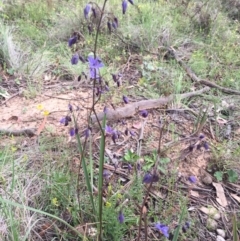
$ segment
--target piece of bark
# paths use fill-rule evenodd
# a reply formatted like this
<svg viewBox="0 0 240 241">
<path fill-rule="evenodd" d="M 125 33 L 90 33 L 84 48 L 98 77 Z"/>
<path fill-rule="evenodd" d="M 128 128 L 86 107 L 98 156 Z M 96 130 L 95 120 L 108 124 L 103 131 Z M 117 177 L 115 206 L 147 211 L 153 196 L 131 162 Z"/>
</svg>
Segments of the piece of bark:
<svg viewBox="0 0 240 241">
<path fill-rule="evenodd" d="M 134 116 L 138 111 L 156 108 L 158 108 L 171 102 L 177 98 L 177 99 L 181 99 L 193 97 L 209 91 L 211 89 L 208 87 L 206 87 L 200 90 L 186 93 L 182 94 L 174 95 L 174 94 L 167 97 L 163 97 L 158 99 L 143 100 L 138 102 L 132 103 L 120 108 L 115 109 L 117 110 L 109 109 L 107 111 L 106 116 L 107 120 L 117 120 L 125 118 Z M 98 120 L 100 121 L 104 118 L 104 113 L 102 112 L 103 113 L 98 113 L 97 116 L 93 115 L 91 117 L 92 122 L 94 123 Z"/>
</svg>

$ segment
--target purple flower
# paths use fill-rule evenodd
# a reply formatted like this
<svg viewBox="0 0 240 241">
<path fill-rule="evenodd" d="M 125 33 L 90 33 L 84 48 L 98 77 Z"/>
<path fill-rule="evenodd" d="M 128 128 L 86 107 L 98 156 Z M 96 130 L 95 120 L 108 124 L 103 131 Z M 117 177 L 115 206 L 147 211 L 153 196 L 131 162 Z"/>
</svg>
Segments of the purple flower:
<svg viewBox="0 0 240 241">
<path fill-rule="evenodd" d="M 114 130 L 113 131 L 113 127 L 112 129 L 111 127 L 106 125 L 105 130 L 106 135 L 112 135 Z"/>
<path fill-rule="evenodd" d="M 152 182 L 152 175 L 149 173 L 147 173 L 144 175 L 143 182 L 144 183 L 148 184 Z"/>
<path fill-rule="evenodd" d="M 146 110 L 142 110 L 140 113 L 142 117 L 146 118 L 148 115 L 148 111 Z"/>
<path fill-rule="evenodd" d="M 160 232 L 166 237 L 169 238 L 169 232 L 168 234 L 169 230 L 169 227 L 166 225 L 160 223 L 156 223 L 158 224 L 155 224 L 155 228 Z"/>
<path fill-rule="evenodd" d="M 205 136 L 202 134 L 200 134 L 199 137 L 199 139 L 203 139 Z"/>
<path fill-rule="evenodd" d="M 127 97 L 123 95 L 123 97 L 122 98 L 125 104 L 129 103 L 129 101 Z"/>
<path fill-rule="evenodd" d="M 127 0 L 133 5 L 134 5 L 133 0 Z"/>
<path fill-rule="evenodd" d="M 182 227 L 182 230 L 185 234 L 187 231 L 190 227 L 190 222 L 188 221 L 186 222 L 185 223 Z"/>
<path fill-rule="evenodd" d="M 91 129 L 89 128 L 88 128 L 84 131 L 84 135 L 87 139 L 89 137 L 91 133 Z"/>
<path fill-rule="evenodd" d="M 89 24 L 88 27 L 89 34 L 91 34 L 93 32 L 93 28 L 92 25 Z"/>
<path fill-rule="evenodd" d="M 75 133 L 77 136 L 78 132 L 78 128 L 75 128 Z"/>
<path fill-rule="evenodd" d="M 121 210 L 120 211 L 118 217 L 119 224 L 120 222 L 122 224 L 124 222 L 124 218 L 125 219 L 123 214 Z"/>
<path fill-rule="evenodd" d="M 143 183 L 150 184 L 152 182 L 156 182 L 160 179 L 159 178 L 157 174 L 153 174 L 153 175 L 149 173 L 147 173 L 144 175 L 143 182 Z"/>
<path fill-rule="evenodd" d="M 112 28 L 110 21 L 107 22 L 107 26 L 108 28 L 110 34 L 111 32 L 111 26 Z"/>
<path fill-rule="evenodd" d="M 104 67 L 104 65 L 101 60 L 101 59 L 97 57 L 95 59 L 94 56 L 89 56 L 88 59 L 89 63 L 89 67 L 91 68 L 98 69 L 102 67 Z"/>
<path fill-rule="evenodd" d="M 189 176 L 188 180 L 192 183 L 196 183 L 197 182 L 197 178 L 196 177 L 192 175 L 193 176 Z"/>
<path fill-rule="evenodd" d="M 70 47 L 77 42 L 77 36 L 72 36 L 74 37 L 69 38 L 68 43 L 69 48 Z"/>
<path fill-rule="evenodd" d="M 89 13 L 91 9 L 91 5 L 89 4 L 88 3 L 84 9 L 84 15 L 87 20 L 87 18 Z"/>
<path fill-rule="evenodd" d="M 118 135 L 117 131 L 113 131 L 112 135 L 112 139 L 115 144 L 116 144 L 116 140 L 118 139 Z"/>
<path fill-rule="evenodd" d="M 67 126 L 68 124 L 68 119 L 67 121 L 66 117 L 64 117 L 60 119 L 60 123 L 63 124 L 65 125 L 63 126 Z"/>
<path fill-rule="evenodd" d="M 140 162 L 137 162 L 137 170 L 140 171 L 141 170 L 141 166 Z"/>
<path fill-rule="evenodd" d="M 108 109 L 106 105 L 103 110 L 104 113 L 107 114 Z"/>
<path fill-rule="evenodd" d="M 209 150 L 209 146 L 207 142 L 204 142 L 203 146 L 206 151 Z"/>
<path fill-rule="evenodd" d="M 75 134 L 75 130 L 72 126 L 69 131 L 70 136 L 73 137 Z"/>
<path fill-rule="evenodd" d="M 114 17 L 114 21 L 113 21 L 115 24 L 117 28 L 119 26 L 118 22 L 118 18 Z"/>
<path fill-rule="evenodd" d="M 122 10 L 123 14 L 125 14 L 127 9 L 128 1 L 127 0 L 123 0 L 122 3 Z"/>
<path fill-rule="evenodd" d="M 71 120 L 72 120 L 70 116 L 67 116 L 65 117 L 67 121 L 71 122 Z"/>
<path fill-rule="evenodd" d="M 105 179 L 109 179 L 110 175 L 111 177 L 111 172 L 109 170 L 105 169 L 103 171 L 103 176 Z"/>
<path fill-rule="evenodd" d="M 72 65 L 76 65 L 78 62 L 79 60 L 79 56 L 76 52 L 72 57 L 71 61 Z"/>
<path fill-rule="evenodd" d="M 130 134 L 131 136 L 135 136 L 135 132 L 131 130 L 130 129 Z"/>
<path fill-rule="evenodd" d="M 117 24 L 114 20 L 112 23 L 112 27 L 115 29 L 117 29 Z"/>
</svg>

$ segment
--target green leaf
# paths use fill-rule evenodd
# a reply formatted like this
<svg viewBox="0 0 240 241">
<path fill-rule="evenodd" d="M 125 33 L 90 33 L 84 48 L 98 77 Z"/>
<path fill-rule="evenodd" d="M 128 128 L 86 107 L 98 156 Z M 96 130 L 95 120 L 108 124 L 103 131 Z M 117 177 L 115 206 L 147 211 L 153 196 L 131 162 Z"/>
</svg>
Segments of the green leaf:
<svg viewBox="0 0 240 241">
<path fill-rule="evenodd" d="M 222 171 L 218 171 L 214 173 L 215 178 L 216 176 L 217 181 L 222 181 L 223 177 L 223 172 Z"/>
<path fill-rule="evenodd" d="M 161 164 L 168 164 L 170 161 L 170 159 L 168 158 L 161 158 L 160 161 Z"/>
<path fill-rule="evenodd" d="M 238 179 L 238 173 L 235 171 L 231 169 L 227 171 L 228 177 L 228 181 L 233 183 L 237 181 Z"/>
</svg>

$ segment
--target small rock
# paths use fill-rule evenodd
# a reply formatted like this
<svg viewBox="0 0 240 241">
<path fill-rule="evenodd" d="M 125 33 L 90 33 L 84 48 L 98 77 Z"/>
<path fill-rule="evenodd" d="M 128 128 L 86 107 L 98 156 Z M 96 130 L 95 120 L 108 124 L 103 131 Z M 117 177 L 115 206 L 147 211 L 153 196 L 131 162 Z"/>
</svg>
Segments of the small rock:
<svg viewBox="0 0 240 241">
<path fill-rule="evenodd" d="M 213 219 L 212 218 L 208 218 L 207 221 L 207 228 L 209 231 L 213 231 L 217 229 L 218 223 Z"/>
<path fill-rule="evenodd" d="M 221 236 L 218 235 L 216 238 L 216 241 L 225 241 L 225 239 Z"/>
<path fill-rule="evenodd" d="M 206 185 L 210 185 L 212 182 L 212 177 L 210 175 L 206 175 L 202 178 L 202 182 Z"/>
<path fill-rule="evenodd" d="M 226 235 L 224 230 L 220 229 L 217 229 L 216 231 L 218 235 L 224 238 L 225 238 Z"/>
</svg>

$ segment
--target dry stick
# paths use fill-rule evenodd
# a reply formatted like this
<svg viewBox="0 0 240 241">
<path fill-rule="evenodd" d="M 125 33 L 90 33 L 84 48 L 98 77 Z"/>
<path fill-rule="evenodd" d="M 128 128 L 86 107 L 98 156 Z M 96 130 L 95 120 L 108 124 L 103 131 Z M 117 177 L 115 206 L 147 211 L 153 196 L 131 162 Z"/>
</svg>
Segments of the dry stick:
<svg viewBox="0 0 240 241">
<path fill-rule="evenodd" d="M 231 94 L 240 95 L 240 91 L 234 90 L 229 88 L 225 88 L 214 83 L 208 80 L 198 78 L 194 72 L 177 56 L 176 52 L 177 51 L 172 48 L 169 48 L 168 50 L 179 64 L 180 65 L 181 65 L 191 79 L 195 82 L 200 84 L 205 85 L 209 87 L 218 89 L 227 94 Z"/>
<path fill-rule="evenodd" d="M 0 102 L 0 106 L 5 104 L 10 100 L 15 97 L 22 94 L 23 90 L 21 90 L 11 96 L 7 99 L 1 103 Z"/>
<path fill-rule="evenodd" d="M 106 116 L 107 120 L 116 120 L 134 116 L 134 115 L 137 111 L 155 108 L 159 108 L 159 107 L 175 100 L 175 98 L 181 99 L 188 98 L 203 94 L 203 93 L 208 91 L 211 89 L 208 87 L 204 87 L 203 89 L 196 91 L 175 95 L 173 94 L 167 97 L 164 97 L 157 99 L 144 100 L 130 104 L 127 105 L 123 107 L 113 110 L 111 109 L 107 110 Z M 97 114 L 97 116 L 93 115 L 91 117 L 92 122 L 96 124 L 97 118 L 99 121 L 103 119 L 104 115 L 103 111 L 102 113 Z"/>
<path fill-rule="evenodd" d="M 36 135 L 36 128 L 23 129 L 19 130 L 3 129 L 0 128 L 0 134 L 9 135 L 18 136 L 22 135 L 26 135 L 30 137 L 32 137 Z"/>
</svg>

